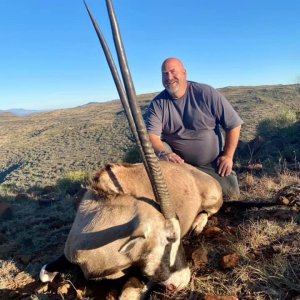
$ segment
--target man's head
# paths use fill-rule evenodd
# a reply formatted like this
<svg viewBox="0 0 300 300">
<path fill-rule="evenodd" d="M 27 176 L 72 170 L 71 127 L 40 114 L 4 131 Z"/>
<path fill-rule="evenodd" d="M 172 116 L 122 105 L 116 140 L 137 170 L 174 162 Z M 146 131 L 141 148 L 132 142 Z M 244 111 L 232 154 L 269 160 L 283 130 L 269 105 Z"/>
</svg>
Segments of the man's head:
<svg viewBox="0 0 300 300">
<path fill-rule="evenodd" d="M 172 97 L 177 98 L 178 98 L 182 97 L 185 93 L 187 86 L 186 71 L 182 63 L 179 59 L 175 58 L 168 58 L 163 62 L 161 70 L 162 72 L 162 83 L 163 85 Z"/>
</svg>

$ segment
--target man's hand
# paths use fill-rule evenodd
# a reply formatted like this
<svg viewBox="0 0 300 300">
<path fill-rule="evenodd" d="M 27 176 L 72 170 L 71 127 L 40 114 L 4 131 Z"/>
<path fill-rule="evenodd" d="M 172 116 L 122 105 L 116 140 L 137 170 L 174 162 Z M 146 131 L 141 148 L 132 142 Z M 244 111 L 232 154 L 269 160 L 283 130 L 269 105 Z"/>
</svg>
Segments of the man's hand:
<svg viewBox="0 0 300 300">
<path fill-rule="evenodd" d="M 218 158 L 217 164 L 218 168 L 218 172 L 220 176 L 228 176 L 231 174 L 233 165 L 233 157 L 238 143 L 241 126 L 238 126 L 225 133 L 225 140 L 224 151 L 222 155 Z"/>
<path fill-rule="evenodd" d="M 231 157 L 224 155 L 223 155 L 219 157 L 217 161 L 218 170 L 218 174 L 221 176 L 229 176 L 231 174 L 233 165 L 233 161 Z"/>
<path fill-rule="evenodd" d="M 184 163 L 184 161 L 180 156 L 175 153 L 169 153 L 167 154 L 161 155 L 160 158 L 162 160 L 170 161 L 171 162 L 180 164 Z"/>
</svg>

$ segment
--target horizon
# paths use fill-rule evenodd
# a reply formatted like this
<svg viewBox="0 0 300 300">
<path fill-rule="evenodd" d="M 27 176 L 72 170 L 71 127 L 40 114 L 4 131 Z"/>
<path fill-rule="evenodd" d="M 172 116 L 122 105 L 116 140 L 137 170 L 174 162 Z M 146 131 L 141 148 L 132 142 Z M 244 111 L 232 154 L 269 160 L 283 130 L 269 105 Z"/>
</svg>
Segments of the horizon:
<svg viewBox="0 0 300 300">
<path fill-rule="evenodd" d="M 289 0 L 284 2 L 267 0 L 263 2 L 256 0 L 241 2 L 234 0 L 230 0 L 225 3 L 219 0 L 209 2 L 201 0 L 192 0 L 187 4 L 180 1 L 162 1 L 154 0 L 150 3 L 133 0 L 128 4 L 120 0 L 115 0 L 114 5 L 137 95 L 162 91 L 160 67 L 163 60 L 168 57 L 177 57 L 182 60 L 187 70 L 189 80 L 205 83 L 217 88 L 245 86 L 278 85 L 295 84 L 300 82 L 300 34 L 298 16 L 300 9 L 300 2 Z M 0 110 L 7 110 L 13 107 L 28 110 L 50 110 L 76 107 L 91 102 L 105 102 L 120 99 L 95 32 L 82 1 L 67 0 L 63 2 L 56 0 L 41 3 L 35 0 L 21 1 L 0 2 L 0 34 L 2 45 L 0 49 Z M 113 56 L 117 62 L 106 7 L 104 1 L 86 0 L 111 48 Z"/>
<path fill-rule="evenodd" d="M 75 106 L 65 107 L 52 108 L 46 109 L 48 108 L 42 109 L 28 109 L 20 107 L 14 107 L 6 109 L 1 109 L 1 106 L 0 108 L 0 112 L 10 112 L 14 110 L 34 111 L 39 112 L 44 112 L 56 110 L 67 109 L 77 108 L 83 106 L 85 106 L 91 104 L 104 104 L 110 102 L 116 101 L 120 101 L 121 104 L 121 102 L 119 98 L 114 98 L 116 99 L 111 99 L 100 101 L 90 101 L 84 102 L 81 104 Z M 263 87 L 284 86 L 296 85 L 298 83 L 290 83 L 292 84 L 286 83 L 288 84 L 281 84 L 263 85 L 258 85 L 252 86 L 250 85 L 228 86 L 217 88 L 216 87 L 217 90 L 231 88 L 250 88 Z M 161 91 L 154 91 L 152 92 L 143 93 L 139 94 L 136 94 L 137 98 L 144 95 L 156 93 L 158 93 Z"/>
</svg>

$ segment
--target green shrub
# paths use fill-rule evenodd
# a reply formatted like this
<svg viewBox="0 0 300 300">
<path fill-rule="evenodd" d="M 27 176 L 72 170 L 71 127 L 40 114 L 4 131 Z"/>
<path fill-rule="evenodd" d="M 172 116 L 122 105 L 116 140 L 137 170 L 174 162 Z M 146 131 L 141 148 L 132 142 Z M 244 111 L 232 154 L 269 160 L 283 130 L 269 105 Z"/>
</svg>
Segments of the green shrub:
<svg viewBox="0 0 300 300">
<path fill-rule="evenodd" d="M 128 149 L 123 158 L 123 161 L 127 163 L 138 163 L 142 162 L 142 159 L 137 145 L 134 146 Z"/>
<path fill-rule="evenodd" d="M 285 136 L 294 134 L 294 128 L 296 127 L 292 126 L 298 121 L 299 121 L 299 113 L 290 111 L 285 111 L 271 118 L 268 118 L 260 122 L 257 128 L 257 135 L 269 138 L 278 135 L 282 135 L 283 132 Z"/>
<path fill-rule="evenodd" d="M 88 182 L 89 176 L 88 172 L 82 171 L 73 171 L 75 172 L 70 172 L 65 174 L 63 178 L 58 179 L 56 184 L 59 191 L 65 194 L 67 193 L 71 194 L 75 194 L 80 189 L 82 185 L 84 185 Z"/>
<path fill-rule="evenodd" d="M 8 194 L 11 193 L 15 193 L 19 191 L 19 189 L 16 183 L 14 182 L 9 182 L 11 183 L 6 183 L 0 184 L 0 193 Z"/>
<path fill-rule="evenodd" d="M 265 138 L 265 142 L 258 154 L 260 162 L 272 161 L 276 165 L 279 161 L 282 162 L 292 163 L 296 164 L 299 160 L 300 154 L 300 131 L 299 112 L 286 111 L 265 120 L 261 121 L 257 128 L 257 134 Z"/>
</svg>

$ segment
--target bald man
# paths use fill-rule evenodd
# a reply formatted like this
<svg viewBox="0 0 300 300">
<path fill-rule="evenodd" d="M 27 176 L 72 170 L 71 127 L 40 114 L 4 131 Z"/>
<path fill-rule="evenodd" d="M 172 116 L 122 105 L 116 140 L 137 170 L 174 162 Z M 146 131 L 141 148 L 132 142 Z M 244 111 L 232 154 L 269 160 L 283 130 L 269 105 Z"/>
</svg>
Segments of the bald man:
<svg viewBox="0 0 300 300">
<path fill-rule="evenodd" d="M 162 83 L 165 88 L 162 92 L 153 99 L 148 109 L 147 116 L 147 128 L 150 140 L 156 153 L 160 159 L 180 164 L 185 162 L 195 166 L 217 179 L 221 185 L 225 196 L 236 199 L 239 195 L 239 190 L 237 178 L 235 173 L 232 169 L 233 165 L 233 159 L 239 138 L 241 125 L 243 122 L 226 98 L 213 88 L 207 85 L 194 82 L 187 80 L 187 73 L 181 61 L 176 58 L 168 58 L 163 63 L 161 68 L 162 76 Z M 225 143 L 221 132 L 220 125 L 225 133 Z"/>
</svg>

